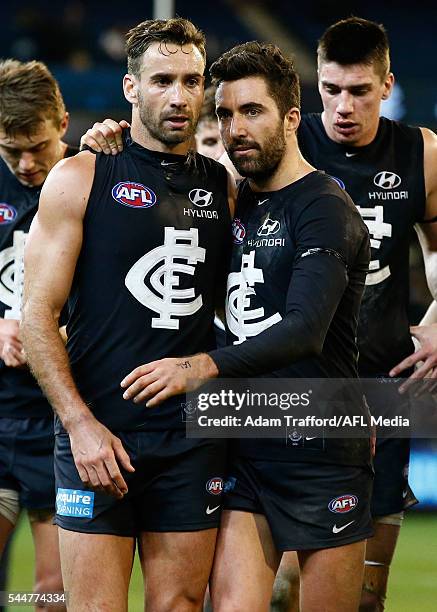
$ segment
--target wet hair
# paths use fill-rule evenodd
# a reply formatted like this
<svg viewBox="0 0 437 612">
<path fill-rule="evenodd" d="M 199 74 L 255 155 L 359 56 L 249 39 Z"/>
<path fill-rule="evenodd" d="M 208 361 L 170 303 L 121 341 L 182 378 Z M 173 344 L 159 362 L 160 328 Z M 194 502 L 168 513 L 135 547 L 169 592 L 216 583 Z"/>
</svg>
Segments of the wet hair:
<svg viewBox="0 0 437 612">
<path fill-rule="evenodd" d="M 48 118 L 58 130 L 65 115 L 65 105 L 57 82 L 45 64 L 38 61 L 21 62 L 10 58 L 0 62 L 0 128 L 9 137 L 13 137 L 20 133 L 30 137 L 37 131 L 41 123 Z"/>
<path fill-rule="evenodd" d="M 171 43 L 182 46 L 188 44 L 192 44 L 198 48 L 204 60 L 206 59 L 205 43 L 206 45 L 205 35 L 191 21 L 181 18 L 172 18 L 174 19 L 161 20 L 157 19 L 144 21 L 133 28 L 126 34 L 126 45 L 128 69 L 129 73 L 139 77 L 141 70 L 143 53 L 154 43 L 160 43 L 160 51 L 165 55 L 171 54 L 166 47 L 166 43 Z"/>
<path fill-rule="evenodd" d="M 389 44 L 387 34 L 383 26 L 375 22 L 356 17 L 351 17 L 335 23 L 328 28 L 319 40 L 318 49 L 318 63 L 334 62 L 344 66 L 347 65 L 360 64 L 373 65 L 376 73 L 384 80 L 390 69 Z"/>
<path fill-rule="evenodd" d="M 300 93 L 299 78 L 291 58 L 285 57 L 277 45 L 260 43 L 256 41 L 252 41 L 237 46 L 226 52 L 211 65 L 210 72 L 214 85 L 218 86 L 222 81 L 234 81 L 248 77 L 257 76 L 263 78 L 266 83 L 269 94 L 275 101 L 282 119 L 291 107 L 300 108 Z"/>
</svg>

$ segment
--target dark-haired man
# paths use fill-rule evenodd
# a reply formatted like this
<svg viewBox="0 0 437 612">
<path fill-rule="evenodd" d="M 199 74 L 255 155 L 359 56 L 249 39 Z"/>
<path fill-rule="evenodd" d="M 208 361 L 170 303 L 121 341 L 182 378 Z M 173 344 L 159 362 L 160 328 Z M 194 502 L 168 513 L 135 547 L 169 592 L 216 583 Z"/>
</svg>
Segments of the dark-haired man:
<svg viewBox="0 0 437 612">
<path fill-rule="evenodd" d="M 36 213 L 41 188 L 51 168 L 62 158 L 73 154 L 73 150 L 62 140 L 68 127 L 68 117 L 58 84 L 46 66 L 40 62 L 22 62 L 10 59 L 0 62 L 0 508 L 0 556 L 8 537 L 15 527 L 20 510 L 27 509 L 35 547 L 35 592 L 47 592 L 62 591 L 57 528 L 52 524 L 55 507 L 55 492 L 53 462 L 54 437 L 52 412 L 49 404 L 30 373 L 19 333 L 23 280 L 23 264 L 24 246 L 32 219 Z M 57 609 L 65 609 L 61 600 Z"/>
<path fill-rule="evenodd" d="M 319 89 L 324 109 L 322 115 L 304 115 L 299 131 L 299 143 L 303 153 L 315 166 L 340 179 L 358 207 L 370 231 L 372 254 L 361 310 L 358 331 L 360 377 L 388 376 L 393 367 L 413 351 L 408 322 L 409 240 L 412 227 L 416 228 L 424 255 L 428 284 L 434 299 L 437 295 L 437 136 L 426 128 L 415 128 L 380 117 L 380 102 L 390 96 L 394 81 L 390 68 L 389 45 L 384 27 L 370 21 L 353 17 L 330 26 L 319 40 L 318 53 Z M 383 611 L 389 570 L 405 509 L 416 502 L 408 485 L 409 439 L 382 439 L 377 442 L 375 461 L 375 480 L 372 500 L 375 534 L 367 543 L 365 576 L 361 606 L 364 611 Z M 428 357 L 433 364 L 433 344 L 427 343 L 425 330 L 420 336 L 425 348 L 417 356 L 403 363 L 402 367 L 410 367 L 419 359 Z M 293 560 L 291 554 L 289 559 L 284 558 L 277 581 L 277 599 L 281 599 L 279 590 L 292 572 Z M 276 609 L 285 612 L 296 608 L 283 602 Z M 433 366 L 427 364 L 418 375 L 423 375 Z M 400 374 L 401 367 L 391 373 Z"/>
<path fill-rule="evenodd" d="M 182 355 L 189 348 L 196 353 L 214 348 L 213 314 L 230 234 L 230 215 L 228 199 L 232 200 L 232 186 L 223 165 L 189 151 L 203 99 L 205 36 L 187 19 L 148 20 L 133 28 L 127 35 L 128 71 L 123 84 L 125 97 L 132 105 L 131 131 L 119 156 L 94 155 L 86 151 L 56 167 L 42 191 L 40 207 L 27 244 L 23 336 L 30 364 L 57 413 L 55 459 L 57 510 L 64 581 L 71 610 L 127 610 L 128 588 L 137 536 L 146 584 L 146 608 L 154 610 L 197 610 L 201 607 L 212 563 L 220 512 L 226 441 L 186 440 L 184 419 L 189 408 L 180 397 L 167 402 L 156 411 L 123 399 L 119 381 L 142 361 Z M 67 352 L 55 335 L 54 319 L 70 293 Z"/>
<path fill-rule="evenodd" d="M 228 285 L 228 303 L 234 287 L 231 279 L 238 279 L 244 309 L 236 313 L 227 305 L 227 318 L 232 346 L 183 359 L 187 367 L 181 368 L 178 360 L 166 359 L 141 366 L 124 379 L 125 395 L 153 406 L 186 388 L 187 378 L 234 377 L 267 375 L 271 377 L 356 377 L 355 331 L 368 263 L 369 236 L 350 198 L 330 177 L 313 169 L 298 152 L 296 133 L 300 119 L 298 78 L 292 63 L 274 46 L 248 42 L 228 51 L 210 69 L 217 86 L 217 112 L 223 143 L 239 174 L 248 177 L 240 186 L 236 222 L 241 231 L 236 236 Z M 233 449 L 229 475 L 234 486 L 227 498 L 215 558 L 211 592 L 214 610 L 248 610 L 260 612 L 268 608 L 275 574 L 283 550 L 298 550 L 302 566 L 302 610 L 319 609 L 353 611 L 358 607 L 363 570 L 365 538 L 371 534 L 369 507 L 371 480 L 369 440 L 312 440 L 293 447 L 284 440 L 237 440 Z M 333 498 L 348 493 L 361 501 L 348 515 L 348 520 L 339 522 L 328 508 Z M 275 241 L 258 238 L 274 231 Z M 256 285 L 249 280 L 260 271 Z M 365 406 L 357 404 L 356 408 L 365 412 Z"/>
</svg>

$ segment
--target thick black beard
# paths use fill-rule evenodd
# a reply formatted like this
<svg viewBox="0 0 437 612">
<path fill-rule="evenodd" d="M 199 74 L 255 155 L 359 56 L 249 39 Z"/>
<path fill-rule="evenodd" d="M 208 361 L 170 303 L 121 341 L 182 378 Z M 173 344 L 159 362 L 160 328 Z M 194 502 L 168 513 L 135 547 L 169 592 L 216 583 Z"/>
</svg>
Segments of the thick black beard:
<svg viewBox="0 0 437 612">
<path fill-rule="evenodd" d="M 265 147 L 259 149 L 260 153 L 257 160 L 246 161 L 235 157 L 232 151 L 227 152 L 233 164 L 240 175 L 258 181 L 264 181 L 272 176 L 276 171 L 283 157 L 286 145 L 283 133 L 282 122 L 266 141 Z"/>
</svg>

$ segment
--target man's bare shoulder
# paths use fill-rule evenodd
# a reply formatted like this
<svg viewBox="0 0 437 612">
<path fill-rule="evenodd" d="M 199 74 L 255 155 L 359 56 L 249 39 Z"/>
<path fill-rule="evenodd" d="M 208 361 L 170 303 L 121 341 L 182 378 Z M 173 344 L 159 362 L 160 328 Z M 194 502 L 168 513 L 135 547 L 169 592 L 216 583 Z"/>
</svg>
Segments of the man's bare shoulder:
<svg viewBox="0 0 437 612">
<path fill-rule="evenodd" d="M 424 143 L 424 151 L 425 159 L 428 155 L 433 157 L 437 155 L 437 134 L 428 128 L 420 127 Z"/>
<path fill-rule="evenodd" d="M 95 170 L 95 155 L 87 151 L 83 151 L 74 156 L 59 161 L 52 169 L 48 175 L 41 192 L 39 210 L 44 212 L 44 209 L 56 206 L 57 210 L 63 209 L 65 212 L 70 214 L 75 211 L 83 216 L 93 183 Z"/>
</svg>

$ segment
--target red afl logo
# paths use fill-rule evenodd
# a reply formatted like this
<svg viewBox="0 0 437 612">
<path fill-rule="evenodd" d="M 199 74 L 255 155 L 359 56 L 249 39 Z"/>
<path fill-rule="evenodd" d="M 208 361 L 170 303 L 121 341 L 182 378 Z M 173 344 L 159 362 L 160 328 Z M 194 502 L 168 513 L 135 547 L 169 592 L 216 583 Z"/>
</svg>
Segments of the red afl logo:
<svg viewBox="0 0 437 612">
<path fill-rule="evenodd" d="M 139 183 L 133 182 L 119 182 L 112 188 L 112 197 L 118 202 L 128 207 L 135 208 L 148 208 L 154 205 L 157 200 L 156 194 L 149 188 Z"/>
<path fill-rule="evenodd" d="M 206 489 L 210 494 L 214 495 L 218 495 L 222 493 L 224 484 L 222 478 L 218 477 L 214 477 L 209 480 L 206 484 Z"/>
<path fill-rule="evenodd" d="M 12 206 L 8 204 L 4 203 L 0 203 L 0 225 L 4 225 L 12 223 L 15 219 L 17 215 L 16 209 Z"/>
<path fill-rule="evenodd" d="M 235 218 L 233 222 L 232 227 L 233 239 L 235 244 L 241 244 L 244 240 L 246 234 L 246 230 L 244 226 L 240 220 L 236 218 Z"/>
<path fill-rule="evenodd" d="M 358 503 L 358 498 L 354 495 L 342 495 L 330 501 L 328 507 L 331 512 L 338 513 L 348 513 L 356 507 Z"/>
</svg>

